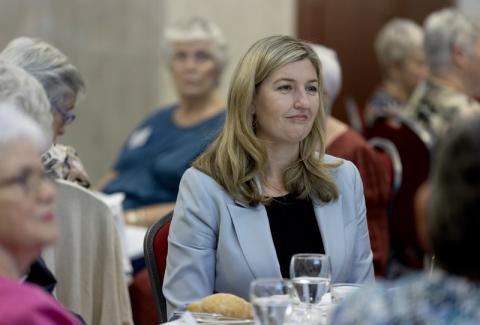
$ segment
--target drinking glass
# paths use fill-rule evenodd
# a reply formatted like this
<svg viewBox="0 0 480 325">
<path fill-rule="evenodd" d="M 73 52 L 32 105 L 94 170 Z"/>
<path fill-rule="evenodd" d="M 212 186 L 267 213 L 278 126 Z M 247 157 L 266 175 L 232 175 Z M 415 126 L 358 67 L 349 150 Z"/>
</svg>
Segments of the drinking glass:
<svg viewBox="0 0 480 325">
<path fill-rule="evenodd" d="M 330 260 L 328 256 L 324 254 L 297 254 L 292 257 L 290 265 L 290 276 L 296 295 L 300 302 L 309 306 L 317 304 L 320 302 L 324 294 L 328 292 L 331 279 L 331 269 Z"/>
<path fill-rule="evenodd" d="M 250 297 L 252 305 L 253 305 L 254 317 L 256 324 L 267 325 L 282 325 L 287 323 L 288 319 L 292 312 L 293 298 L 293 288 L 291 283 L 289 280 L 281 279 L 257 279 L 252 282 L 250 286 Z"/>
<path fill-rule="evenodd" d="M 361 288 L 363 286 L 359 284 L 349 283 L 336 283 L 331 285 L 331 300 L 332 304 L 337 304 L 344 300 L 347 297 L 351 295 Z"/>
</svg>

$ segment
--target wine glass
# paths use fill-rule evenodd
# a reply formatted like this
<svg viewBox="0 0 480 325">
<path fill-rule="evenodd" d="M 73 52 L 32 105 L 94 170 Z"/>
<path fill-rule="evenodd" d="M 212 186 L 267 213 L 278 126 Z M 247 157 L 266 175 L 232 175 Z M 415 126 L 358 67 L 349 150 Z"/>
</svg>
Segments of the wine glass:
<svg viewBox="0 0 480 325">
<path fill-rule="evenodd" d="M 290 276 L 296 295 L 300 302 L 309 306 L 317 304 L 320 302 L 324 294 L 328 292 L 331 279 L 331 266 L 329 257 L 324 254 L 297 254 L 292 257 L 290 265 Z"/>
<path fill-rule="evenodd" d="M 293 299 L 294 294 L 292 285 L 289 280 L 281 279 L 272 279 L 267 278 L 263 279 L 258 279 L 253 281 L 250 286 L 250 299 L 253 306 L 254 316 L 256 324 L 267 325 L 281 325 L 286 323 L 292 311 Z"/>
</svg>

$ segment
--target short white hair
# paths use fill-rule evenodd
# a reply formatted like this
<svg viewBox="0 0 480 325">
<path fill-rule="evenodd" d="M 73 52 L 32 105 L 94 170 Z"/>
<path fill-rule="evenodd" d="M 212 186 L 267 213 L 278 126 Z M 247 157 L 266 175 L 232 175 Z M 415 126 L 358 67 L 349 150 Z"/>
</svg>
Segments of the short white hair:
<svg viewBox="0 0 480 325">
<path fill-rule="evenodd" d="M 422 28 L 417 24 L 411 20 L 402 18 L 394 18 L 385 24 L 377 35 L 374 44 L 374 49 L 379 63 L 384 70 L 393 64 L 404 62 L 412 52 L 417 49 L 422 50 L 424 35 Z"/>
<path fill-rule="evenodd" d="M 187 21 L 178 23 L 166 28 L 164 35 L 163 48 L 166 56 L 170 61 L 173 50 L 173 44 L 177 42 L 184 42 L 200 40 L 205 40 L 210 41 L 213 45 L 213 52 L 214 58 L 221 70 L 223 69 L 227 62 L 227 42 L 221 29 L 213 22 L 204 18 L 194 17 Z"/>
<path fill-rule="evenodd" d="M 23 112 L 16 107 L 14 103 L 8 103 L 0 102 L 0 158 L 4 155 L 7 150 L 18 141 L 22 140 L 26 140 L 30 142 L 38 152 L 39 154 L 44 152 L 48 148 L 49 144 L 44 133 L 36 122 Z"/>
<path fill-rule="evenodd" d="M 78 100 L 78 95 L 85 93 L 85 84 L 81 75 L 77 69 L 62 52 L 50 44 L 40 39 L 36 39 L 25 37 L 19 37 L 9 42 L 5 48 L 0 54 L 0 58 L 6 61 L 21 67 L 36 78 L 42 85 L 52 106 L 63 108 L 61 105 L 65 99 L 76 97 Z"/>
<path fill-rule="evenodd" d="M 452 66 L 451 57 L 453 48 L 460 48 L 468 53 L 472 52 L 479 33 L 478 27 L 457 10 L 449 8 L 434 12 L 427 17 L 425 21 L 425 52 L 427 64 L 432 71 L 436 72 L 448 69 Z"/>
<path fill-rule="evenodd" d="M 39 124 L 49 142 L 53 142 L 53 116 L 50 108 L 50 104 L 43 88 L 39 82 L 31 75 L 21 68 L 0 60 L 0 103 L 6 103 L 22 111 L 28 115 Z"/>
<path fill-rule="evenodd" d="M 334 50 L 321 45 L 315 44 L 309 44 L 319 58 L 321 63 L 320 71 L 321 71 L 322 82 L 324 89 L 328 95 L 324 102 L 325 109 L 328 114 L 330 114 L 332 109 L 333 104 L 340 91 L 342 82 L 341 68 L 338 59 L 336 52 Z"/>
<path fill-rule="evenodd" d="M 474 23 L 479 24 L 480 22 L 480 1 L 478 0 L 456 0 L 456 6 L 460 12 L 468 18 Z"/>
</svg>

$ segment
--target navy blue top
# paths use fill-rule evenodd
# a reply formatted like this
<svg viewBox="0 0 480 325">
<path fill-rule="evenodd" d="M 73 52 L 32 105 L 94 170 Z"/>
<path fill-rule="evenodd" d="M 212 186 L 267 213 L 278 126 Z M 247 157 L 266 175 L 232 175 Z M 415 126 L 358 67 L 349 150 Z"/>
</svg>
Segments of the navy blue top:
<svg viewBox="0 0 480 325">
<path fill-rule="evenodd" d="M 155 204 L 176 201 L 180 180 L 185 170 L 190 167 L 193 161 L 217 135 L 223 125 L 225 116 L 224 112 L 219 113 L 205 121 L 190 127 L 179 127 L 173 123 L 173 113 L 178 105 L 173 105 L 154 113 L 141 123 L 139 127 L 131 134 L 121 151 L 114 168 L 118 175 L 102 190 L 106 193 L 123 192 L 126 196 L 122 206 L 126 209 L 130 209 Z"/>
</svg>

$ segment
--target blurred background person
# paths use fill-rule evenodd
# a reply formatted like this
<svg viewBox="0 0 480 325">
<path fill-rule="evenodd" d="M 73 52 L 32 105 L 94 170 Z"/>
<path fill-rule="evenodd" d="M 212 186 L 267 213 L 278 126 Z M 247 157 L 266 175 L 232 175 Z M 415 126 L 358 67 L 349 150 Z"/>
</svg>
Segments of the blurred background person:
<svg viewBox="0 0 480 325">
<path fill-rule="evenodd" d="M 385 276 L 389 254 L 389 236 L 387 212 L 389 200 L 391 181 L 381 157 L 373 150 L 362 136 L 347 125 L 331 115 L 334 102 L 341 89 L 342 78 L 341 69 L 336 53 L 331 49 L 315 44 L 310 44 L 321 61 L 321 73 L 323 84 L 323 90 L 324 108 L 327 114 L 326 123 L 326 153 L 353 162 L 358 169 L 363 183 L 367 212 L 367 219 L 371 246 L 373 254 L 373 259 L 375 274 L 381 276 Z"/>
<path fill-rule="evenodd" d="M 41 128 L 49 145 L 46 149 L 51 146 L 53 139 L 52 124 L 53 126 L 53 118 L 48 100 L 41 84 L 23 69 L 4 62 L 0 60 L 0 102 L 4 103 L 8 103 L 25 113 L 34 119 Z M 30 267 L 26 281 L 36 284 L 42 287 L 52 294 L 56 284 L 56 279 L 39 256 Z"/>
<path fill-rule="evenodd" d="M 57 227 L 53 212 L 55 197 L 55 188 L 44 173 L 40 159 L 40 154 L 47 148 L 48 140 L 37 125 L 31 120 L 15 108 L 13 103 L 8 104 L 2 101 L 0 109 L 0 302 L 0 314 L 4 324 L 80 324 L 51 297 L 35 286 L 21 282 L 21 278 L 28 272 L 30 266 L 41 253 L 43 248 L 54 243 L 57 237 Z"/>
<path fill-rule="evenodd" d="M 140 124 L 127 140 L 112 170 L 100 182 L 98 187 L 107 193 L 121 192 L 125 194 L 124 207 L 126 221 L 131 224 L 149 225 L 173 209 L 181 176 L 191 163 L 203 150 L 223 125 L 225 104 L 217 92 L 222 72 L 226 62 L 226 42 L 221 30 L 212 22 L 197 17 L 167 29 L 165 33 L 165 51 L 173 81 L 179 97 L 178 102 L 156 111 Z"/>
<path fill-rule="evenodd" d="M 63 145 L 57 143 L 57 138 L 65 133 L 66 126 L 74 121 L 76 117 L 74 110 L 80 97 L 85 91 L 85 82 L 77 69 L 62 52 L 50 44 L 42 40 L 25 37 L 20 37 L 10 41 L 0 55 L 0 59 L 23 68 L 41 83 L 47 95 L 54 119 L 54 145 L 41 156 L 46 172 L 53 177 L 73 181 L 85 187 L 90 187 L 90 180 L 75 150 L 71 147 Z"/>
<path fill-rule="evenodd" d="M 326 253 L 330 258 L 332 269 L 331 283 L 341 282 L 362 283 L 373 281 L 374 276 L 361 177 L 353 164 L 324 154 L 325 147 L 324 132 L 325 114 L 323 109 L 319 58 L 307 44 L 288 36 L 272 36 L 256 41 L 237 65 L 230 87 L 225 126 L 218 137 L 184 174 L 181 185 L 169 233 L 167 264 L 163 285 L 168 313 L 217 292 L 229 293 L 248 299 L 250 282 L 257 278 L 288 278 L 291 256 L 298 253 Z"/>
<path fill-rule="evenodd" d="M 405 115 L 412 119 L 429 132 L 435 142 L 445 133 L 449 126 L 456 117 L 471 110 L 480 111 L 480 105 L 472 98 L 480 95 L 480 27 L 452 7 L 434 12 L 427 17 L 424 25 L 425 35 L 425 49 L 426 59 L 430 72 L 426 81 L 419 85 L 409 102 L 405 110 Z"/>
<path fill-rule="evenodd" d="M 478 22 L 480 18 L 480 2 L 476 0 L 457 0 L 455 1 L 456 7 L 459 11 L 473 22 Z"/>
<path fill-rule="evenodd" d="M 367 126 L 372 125 L 376 118 L 383 116 L 396 115 L 401 111 L 419 82 L 426 77 L 427 69 L 425 62 L 423 48 L 423 30 L 419 25 L 408 19 L 398 18 L 394 18 L 383 27 L 378 34 L 375 40 L 374 47 L 378 62 L 383 76 L 383 80 L 381 86 L 375 90 L 367 102 L 365 110 L 365 118 Z"/>
<path fill-rule="evenodd" d="M 422 193 L 424 204 L 422 213 L 417 216 L 421 225 L 419 235 L 427 245 L 426 249 L 435 253 L 435 269 L 432 274 L 422 273 L 410 276 L 388 285 L 375 287 L 363 290 L 346 301 L 333 313 L 332 324 L 474 324 L 480 323 L 480 269 L 476 256 L 478 255 L 480 223 L 480 115 L 474 114 L 467 120 L 457 121 L 441 142 L 434 165 L 430 186 Z"/>
<path fill-rule="evenodd" d="M 122 253 L 120 239 L 112 216 L 108 207 L 90 191 L 69 181 L 55 180 L 55 184 L 59 189 L 54 211 L 58 216 L 59 237 L 57 243 L 45 258 L 48 263 L 48 267 L 39 256 L 30 268 L 26 281 L 39 285 L 52 294 L 55 288 L 56 297 L 66 306 L 80 315 L 76 317 L 85 319 L 87 324 L 94 324 L 93 319 L 122 324 L 131 324 L 131 314 L 123 268 L 119 257 Z M 47 137 L 50 148 L 54 138 L 54 123 L 50 104 L 41 84 L 22 68 L 0 60 L 0 102 L 13 103 L 16 109 L 25 113 L 37 123 Z M 102 245 L 94 250 L 88 250 L 80 238 L 94 246 L 101 241 Z M 97 259 L 93 265 L 90 256 L 96 256 L 104 254 L 100 262 Z M 94 290 L 101 291 L 101 295 L 92 293 Z M 63 258 L 56 256 L 59 251 Z M 95 278 L 91 277 L 94 272 Z"/>
</svg>

